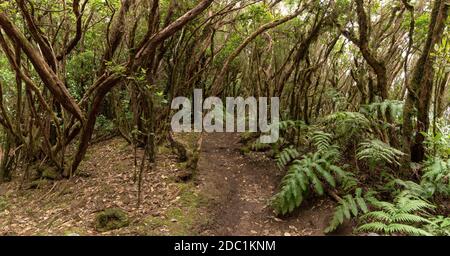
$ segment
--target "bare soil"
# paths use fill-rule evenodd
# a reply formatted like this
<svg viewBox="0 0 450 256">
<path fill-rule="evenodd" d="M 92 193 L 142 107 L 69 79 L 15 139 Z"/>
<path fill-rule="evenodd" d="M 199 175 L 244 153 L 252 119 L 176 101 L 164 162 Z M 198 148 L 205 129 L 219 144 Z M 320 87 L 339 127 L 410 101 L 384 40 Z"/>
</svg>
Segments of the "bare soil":
<svg viewBox="0 0 450 256">
<path fill-rule="evenodd" d="M 327 198 L 310 200 L 288 217 L 276 217 L 268 205 L 271 198 L 276 192 L 284 173 L 275 166 L 274 160 L 268 158 L 262 153 L 251 153 L 244 156 L 240 151 L 239 134 L 203 134 L 200 158 L 194 180 L 186 183 L 177 181 L 177 174 L 184 171 L 184 165 L 177 162 L 177 157 L 166 147 L 160 148 L 155 169 L 145 171 L 142 192 L 142 204 L 137 206 L 137 184 L 133 181 L 134 165 L 134 149 L 121 138 L 115 138 L 91 146 L 77 176 L 69 180 L 50 180 L 38 188 L 26 189 L 27 181 L 23 185 L 21 175 L 15 175 L 12 182 L 0 184 L 0 235 L 263 235 L 290 236 L 321 235 L 331 216 L 334 202 Z M 128 214 L 130 221 L 129 226 L 106 232 L 99 232 L 95 229 L 94 222 L 97 213 L 107 208 L 120 208 Z M 187 145 L 194 147 L 197 139 L 194 135 L 186 138 L 177 138 Z M 340 234 L 348 234 L 352 230 L 344 227 Z M 142 150 L 138 150 L 138 160 L 142 155 Z"/>
<path fill-rule="evenodd" d="M 210 216 L 210 222 L 199 229 L 202 235 L 254 235 L 297 236 L 324 235 L 323 231 L 331 217 L 335 203 L 327 198 L 313 199 L 289 216 L 284 218 L 277 218 L 268 205 L 271 198 L 276 192 L 284 173 L 276 167 L 273 159 L 269 159 L 262 153 L 252 153 L 244 155 L 240 152 L 239 136 L 237 134 L 216 133 L 204 135 L 201 156 L 199 161 L 197 178 L 203 194 L 209 195 L 209 206 L 204 209 Z M 340 234 L 352 232 L 344 227 L 340 230 Z"/>
</svg>

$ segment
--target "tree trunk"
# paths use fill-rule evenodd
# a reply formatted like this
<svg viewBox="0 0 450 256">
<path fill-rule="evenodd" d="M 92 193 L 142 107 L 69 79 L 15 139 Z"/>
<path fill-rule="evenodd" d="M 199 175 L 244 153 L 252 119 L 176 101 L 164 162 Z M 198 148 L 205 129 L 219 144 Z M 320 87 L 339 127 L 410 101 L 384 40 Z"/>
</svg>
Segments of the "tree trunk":
<svg viewBox="0 0 450 256">
<path fill-rule="evenodd" d="M 435 0 L 430 24 L 427 39 L 421 55 L 416 64 L 413 73 L 404 108 L 403 138 L 404 144 L 404 151 L 410 155 L 411 162 L 422 162 L 425 158 L 425 147 L 424 145 L 425 137 L 423 133 L 427 133 L 429 128 L 429 111 L 433 88 L 434 70 L 433 66 L 435 62 L 435 57 L 433 56 L 434 46 L 441 41 L 446 22 L 448 15 L 448 11 L 449 7 L 445 0 Z M 413 120 L 415 110 L 417 110 L 417 121 Z"/>
</svg>

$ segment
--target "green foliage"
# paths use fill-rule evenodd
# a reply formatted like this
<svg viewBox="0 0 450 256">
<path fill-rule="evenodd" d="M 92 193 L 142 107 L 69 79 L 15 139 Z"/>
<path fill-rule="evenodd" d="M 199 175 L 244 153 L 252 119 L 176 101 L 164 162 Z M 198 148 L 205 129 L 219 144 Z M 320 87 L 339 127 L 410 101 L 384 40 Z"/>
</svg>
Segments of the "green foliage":
<svg viewBox="0 0 450 256">
<path fill-rule="evenodd" d="M 393 120 L 396 124 L 400 124 L 402 122 L 404 102 L 396 100 L 386 100 L 382 102 L 377 102 L 367 105 L 361 106 L 361 112 L 367 116 L 371 117 L 373 119 L 377 119 L 381 116 L 384 122 L 388 122 L 388 113 Z"/>
<path fill-rule="evenodd" d="M 392 181 L 388 182 L 385 187 L 394 195 L 402 194 L 419 197 L 422 198 L 427 199 L 432 197 L 434 193 L 434 188 L 428 184 L 418 184 L 410 180 L 392 179 Z M 397 187 L 401 187 L 398 190 Z"/>
<path fill-rule="evenodd" d="M 399 161 L 400 157 L 404 156 L 405 154 L 398 150 L 379 140 L 367 140 L 359 144 L 356 156 L 360 160 L 369 160 L 372 166 L 376 163 L 383 162 L 393 164 L 400 165 Z"/>
<path fill-rule="evenodd" d="M 262 143 L 258 141 L 256 141 L 250 145 L 251 150 L 254 151 L 258 152 L 270 150 L 271 149 L 271 145 L 266 143 Z"/>
<path fill-rule="evenodd" d="M 247 11 L 242 14 L 238 17 L 238 20 L 242 23 L 247 22 L 250 24 L 254 24 L 256 25 L 269 22 L 274 18 L 270 11 L 269 7 L 265 4 L 261 3 L 262 4 L 255 4 L 250 6 L 247 10 Z"/>
<path fill-rule="evenodd" d="M 419 16 L 415 18 L 415 33 L 414 37 L 417 38 L 414 40 L 418 42 L 426 38 L 428 30 L 429 25 L 431 18 L 430 12 L 424 12 Z"/>
<path fill-rule="evenodd" d="M 423 170 L 424 174 L 422 176 L 421 185 L 431 190 L 431 194 L 437 193 L 446 196 L 450 196 L 450 159 L 444 160 L 438 157 L 433 157 L 427 161 Z"/>
<path fill-rule="evenodd" d="M 231 53 L 240 45 L 243 40 L 242 36 L 236 33 L 236 34 L 231 35 L 229 40 L 225 42 L 225 45 L 223 49 L 214 59 L 214 65 L 220 67 Z"/>
<path fill-rule="evenodd" d="M 449 130 L 450 127 L 440 127 L 439 124 L 435 124 L 437 125 L 437 130 L 438 130 L 435 135 L 432 132 L 428 133 L 422 133 L 425 137 L 425 142 L 424 142 L 427 147 L 427 151 L 428 155 L 441 157 L 447 160 L 450 156 L 450 133 L 446 130 Z"/>
<path fill-rule="evenodd" d="M 371 122 L 361 113 L 355 112 L 336 112 L 324 118 L 323 122 L 329 130 L 333 131 L 337 138 L 341 138 L 343 141 L 347 142 L 354 138 L 359 136 L 369 131 Z"/>
<path fill-rule="evenodd" d="M 129 219 L 126 212 L 118 208 L 110 208 L 105 210 L 98 213 L 95 218 L 95 227 L 97 231 L 103 232 L 107 231 L 121 228 L 127 226 L 129 223 Z"/>
<path fill-rule="evenodd" d="M 339 167 L 333 164 L 336 158 L 337 152 L 334 150 L 324 153 L 311 153 L 305 156 L 300 160 L 295 160 L 289 168 L 287 174 L 283 179 L 281 191 L 275 195 L 272 201 L 272 206 L 278 214 L 286 214 L 291 212 L 303 202 L 304 198 L 309 192 L 313 191 L 318 195 L 324 195 L 325 191 L 325 185 L 336 187 L 336 177 L 342 180 L 347 176 L 347 173 Z"/>
<path fill-rule="evenodd" d="M 111 120 L 107 119 L 104 115 L 99 115 L 97 118 L 95 128 L 97 131 L 106 132 L 106 133 L 110 132 L 114 130 L 114 124 Z"/>
<path fill-rule="evenodd" d="M 292 146 L 290 147 L 284 148 L 276 157 L 277 166 L 281 169 L 282 169 L 288 164 L 300 156 L 300 153 Z"/>
<path fill-rule="evenodd" d="M 1 196 L 0 197 L 0 213 L 4 211 L 6 209 L 8 204 L 5 197 Z"/>
<path fill-rule="evenodd" d="M 280 131 L 286 131 L 290 129 L 296 130 L 296 131 L 307 128 L 307 126 L 303 121 L 299 120 L 284 120 L 286 121 L 281 121 L 278 123 Z"/>
<path fill-rule="evenodd" d="M 346 219 L 348 220 L 353 217 L 357 217 L 361 213 L 365 214 L 369 212 L 369 208 L 368 205 L 372 204 L 379 201 L 374 197 L 374 192 L 368 192 L 363 197 L 361 188 L 357 188 L 354 195 L 348 194 L 343 197 L 338 203 L 338 205 L 335 209 L 335 212 L 332 219 L 329 224 L 329 226 L 323 232 L 329 233 L 335 231 Z"/>
<path fill-rule="evenodd" d="M 119 75 L 124 76 L 127 68 L 120 64 L 117 64 L 111 61 L 107 61 L 109 62 L 106 62 L 106 66 L 109 72 Z"/>
<path fill-rule="evenodd" d="M 439 216 L 435 216 L 429 220 L 430 222 L 429 224 L 425 226 L 426 230 L 434 235 L 441 236 L 450 236 L 450 217 Z"/>
<path fill-rule="evenodd" d="M 318 152 L 324 152 L 330 149 L 332 145 L 331 146 L 332 140 L 332 134 L 323 132 L 321 131 L 315 131 L 312 135 L 312 140 Z"/>
<path fill-rule="evenodd" d="M 326 88 L 324 92 L 324 99 L 328 99 L 329 102 L 332 102 L 334 109 L 339 110 L 345 110 L 348 105 L 347 99 L 343 94 L 340 90 L 339 92 L 336 88 Z M 345 41 L 338 41 L 338 44 L 341 44 L 341 48 Z"/>
<path fill-rule="evenodd" d="M 432 234 L 422 228 L 423 224 L 430 224 L 430 221 L 425 217 L 428 215 L 428 211 L 434 209 L 435 207 L 423 199 L 402 193 L 395 198 L 394 203 L 380 201 L 373 204 L 378 210 L 369 212 L 361 217 L 366 223 L 357 228 L 357 232 L 372 232 L 389 234 L 421 235 L 428 236 Z"/>
<path fill-rule="evenodd" d="M 94 51 L 89 50 L 89 51 L 82 52 L 75 55 L 69 59 L 66 67 L 67 71 L 67 81 L 69 90 L 74 97 L 79 100 L 83 95 L 87 88 L 92 82 L 94 78 L 94 75 L 92 71 L 96 69 L 95 56 Z"/>
</svg>

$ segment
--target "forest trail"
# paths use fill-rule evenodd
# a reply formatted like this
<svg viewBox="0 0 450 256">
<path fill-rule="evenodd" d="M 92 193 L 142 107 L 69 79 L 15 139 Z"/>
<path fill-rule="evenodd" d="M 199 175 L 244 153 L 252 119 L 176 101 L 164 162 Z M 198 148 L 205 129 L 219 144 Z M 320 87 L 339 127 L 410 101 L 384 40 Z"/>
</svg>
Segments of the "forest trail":
<svg viewBox="0 0 450 256">
<path fill-rule="evenodd" d="M 69 180 L 48 180 L 39 187 L 32 189 L 20 189 L 21 177 L 16 177 L 13 182 L 0 184 L 0 235 L 31 235 L 35 234 L 56 235 L 74 234 L 87 235 L 253 235 L 296 236 L 323 235 L 323 230 L 329 222 L 335 203 L 329 198 L 312 198 L 287 217 L 276 218 L 272 210 L 268 205 L 270 199 L 277 191 L 284 172 L 277 168 L 273 159 L 269 159 L 264 153 L 241 154 L 238 134 L 213 133 L 203 135 L 201 151 L 196 175 L 192 182 L 178 182 L 175 178 L 181 169 L 175 155 L 167 147 L 158 155 L 156 170 L 144 176 L 141 207 L 136 208 L 137 192 L 136 184 L 133 180 L 133 147 L 121 138 L 116 138 L 95 144 L 90 147 L 88 157 L 81 167 L 81 174 Z M 128 227 L 106 232 L 97 232 L 93 224 L 97 212 L 112 207 L 118 207 L 126 211 L 132 221 Z M 341 229 L 340 234 L 350 234 L 352 229 L 345 225 Z M 142 150 L 138 150 L 138 159 L 142 154 Z"/>
<path fill-rule="evenodd" d="M 201 227 L 199 233 L 203 235 L 270 235 L 281 236 L 298 235 L 302 236 L 315 235 L 324 235 L 323 230 L 327 225 L 333 210 L 334 203 L 327 198 L 312 200 L 301 207 L 290 216 L 282 219 L 276 217 L 268 205 L 269 200 L 277 190 L 283 174 L 276 166 L 273 160 L 268 158 L 262 153 L 252 153 L 244 156 L 240 151 L 239 136 L 235 134 L 225 133 L 204 134 L 202 149 L 199 161 L 197 178 L 202 192 L 210 197 L 210 202 L 205 210 L 210 217 L 210 221 L 205 225 Z"/>
</svg>

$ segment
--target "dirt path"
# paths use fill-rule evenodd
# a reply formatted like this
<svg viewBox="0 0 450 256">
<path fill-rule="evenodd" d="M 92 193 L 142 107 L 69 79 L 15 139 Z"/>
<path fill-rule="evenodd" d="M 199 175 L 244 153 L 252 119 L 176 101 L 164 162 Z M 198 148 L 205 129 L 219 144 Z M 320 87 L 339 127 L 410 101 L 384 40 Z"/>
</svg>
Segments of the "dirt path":
<svg viewBox="0 0 450 256">
<path fill-rule="evenodd" d="M 201 226 L 199 233 L 205 235 L 323 235 L 322 231 L 326 226 L 332 212 L 333 202 L 326 198 L 314 200 L 305 204 L 297 211 L 287 218 L 279 219 L 275 217 L 271 209 L 267 206 L 270 199 L 276 191 L 283 174 L 276 166 L 273 160 L 267 158 L 262 154 L 255 153 L 250 155 L 243 155 L 240 151 L 239 136 L 235 134 L 216 133 L 204 135 L 202 149 L 198 167 L 198 180 L 202 193 L 209 197 L 211 203 L 204 209 L 211 220 L 208 224 Z"/>
</svg>

